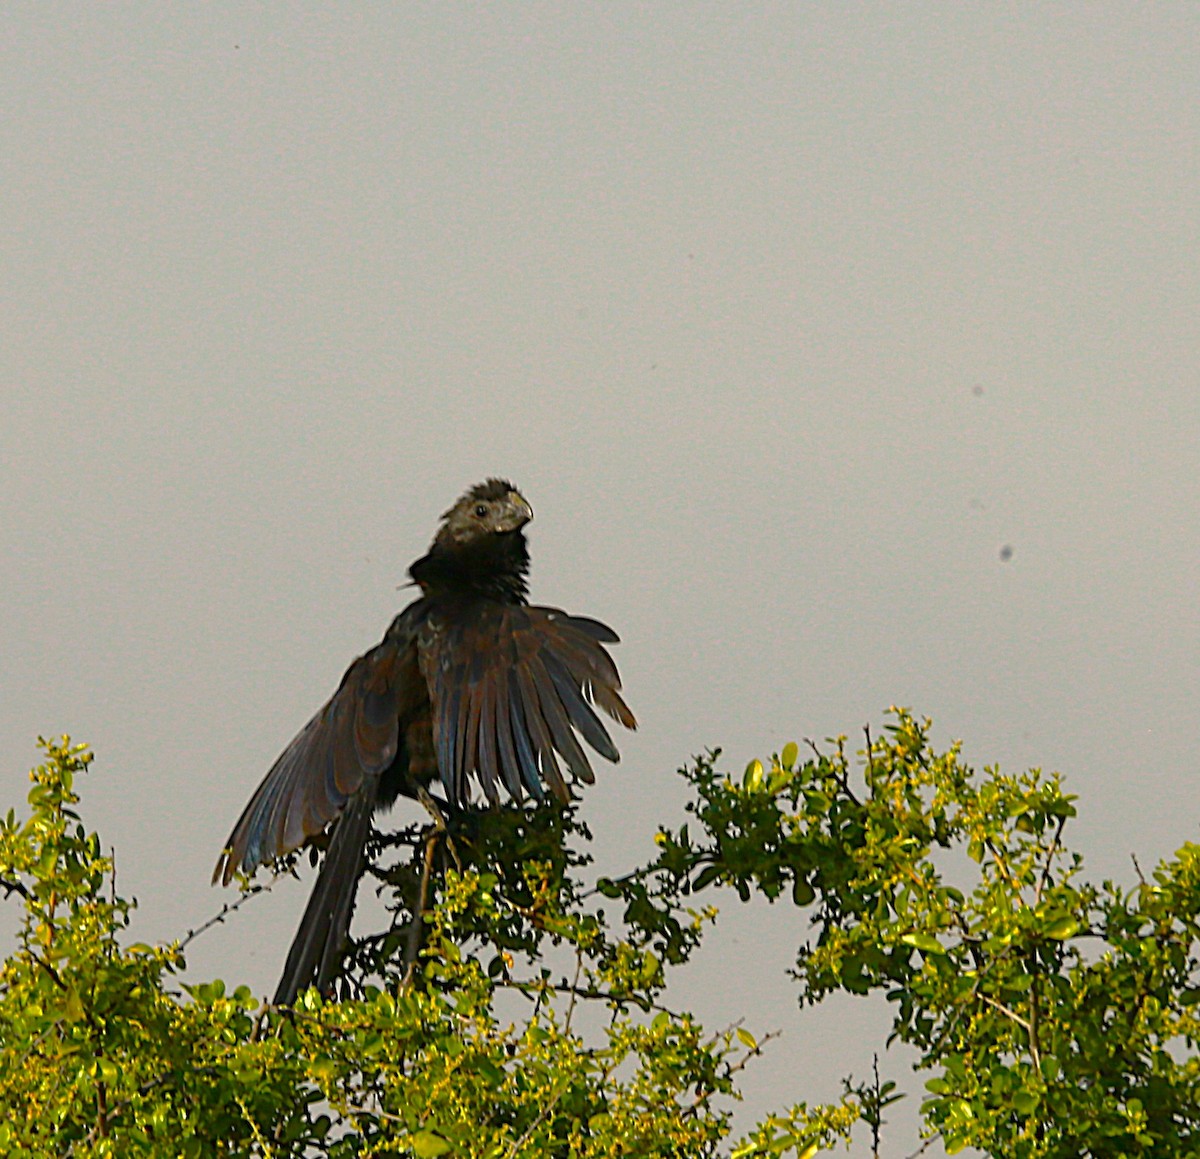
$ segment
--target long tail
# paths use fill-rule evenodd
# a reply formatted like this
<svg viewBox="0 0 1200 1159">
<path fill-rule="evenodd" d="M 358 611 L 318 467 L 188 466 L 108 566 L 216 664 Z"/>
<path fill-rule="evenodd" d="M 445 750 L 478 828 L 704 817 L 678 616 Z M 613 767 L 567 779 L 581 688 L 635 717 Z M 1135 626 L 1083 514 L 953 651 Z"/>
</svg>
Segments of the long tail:
<svg viewBox="0 0 1200 1159">
<path fill-rule="evenodd" d="M 347 937 L 359 879 L 363 868 L 365 846 L 371 831 L 371 819 L 375 803 L 373 785 L 369 782 L 350 800 L 335 827 L 311 896 L 292 944 L 274 998 L 275 1005 L 291 1005 L 300 991 L 312 985 L 324 991 L 336 976 Z"/>
</svg>

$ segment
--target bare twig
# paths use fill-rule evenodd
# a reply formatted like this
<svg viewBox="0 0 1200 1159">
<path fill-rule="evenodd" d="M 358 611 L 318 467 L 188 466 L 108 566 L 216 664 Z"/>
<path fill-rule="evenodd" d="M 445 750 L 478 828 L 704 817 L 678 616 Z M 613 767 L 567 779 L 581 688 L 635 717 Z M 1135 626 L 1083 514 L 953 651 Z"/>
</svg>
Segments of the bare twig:
<svg viewBox="0 0 1200 1159">
<path fill-rule="evenodd" d="M 1034 1065 L 1040 1069 L 1041 1058 L 1037 1027 L 1036 998 L 1036 990 L 1031 987 L 1031 1019 L 1025 1019 L 1010 1008 L 981 992 L 978 996 L 982 1001 L 996 1009 L 1026 1030 L 1029 1040 L 1030 1054 Z"/>
<path fill-rule="evenodd" d="M 592 987 L 573 985 L 555 984 L 542 979 L 528 981 L 512 978 L 500 978 L 495 983 L 497 988 L 513 989 L 527 996 L 542 997 L 548 989 L 558 993 L 567 993 L 586 1000 L 600 1000 L 614 1004 L 614 1017 L 616 1008 L 634 1006 L 645 1011 L 653 1010 L 666 1013 L 673 1018 L 680 1018 L 679 1012 L 662 1004 L 641 996 L 619 994 Z"/>
<path fill-rule="evenodd" d="M 1046 855 L 1046 861 L 1035 890 L 1034 903 L 1035 908 L 1040 902 L 1043 891 L 1048 881 L 1053 864 L 1054 856 L 1058 849 L 1062 833 L 1067 819 L 1065 816 L 1060 816 L 1056 829 Z"/>
<path fill-rule="evenodd" d="M 30 890 L 22 883 L 15 879 L 0 877 L 0 887 L 5 890 L 6 899 L 15 893 L 27 900 L 33 896 Z"/>
<path fill-rule="evenodd" d="M 267 883 L 253 885 L 234 901 L 224 904 L 219 912 L 198 927 L 188 930 L 185 937 L 179 942 L 178 949 L 183 950 L 193 941 L 215 926 L 224 923 L 229 916 L 238 910 L 252 898 L 270 891 L 284 874 L 277 871 Z"/>
<path fill-rule="evenodd" d="M 764 1046 L 771 1041 L 782 1036 L 782 1030 L 775 1030 L 767 1033 L 756 1040 L 756 1046 L 752 1049 L 748 1048 L 746 1054 L 737 1062 L 731 1065 L 727 1071 L 727 1076 L 732 1076 L 745 1068 L 751 1059 L 762 1055 Z M 741 1026 L 741 1019 L 736 1025 Z"/>
<path fill-rule="evenodd" d="M 462 872 L 462 864 L 439 803 L 423 786 L 417 786 L 417 798 L 432 818 L 435 828 L 445 835 L 446 845 L 458 871 Z"/>
<path fill-rule="evenodd" d="M 441 817 L 439 812 L 434 824 L 430 829 L 425 842 L 425 851 L 416 901 L 412 908 L 412 919 L 406 943 L 404 959 L 405 971 L 402 986 L 406 988 L 410 985 L 414 977 L 423 929 L 423 917 L 428 897 L 428 889 L 432 871 L 434 854 L 438 839 L 445 834 L 444 820 L 437 824 Z"/>
<path fill-rule="evenodd" d="M 844 750 L 839 743 L 838 762 L 828 761 L 834 778 L 848 799 L 858 807 L 861 803 L 851 788 L 847 778 L 841 770 L 841 762 L 844 762 Z M 804 742 L 816 755 L 821 762 L 826 759 L 811 739 L 806 737 Z"/>
<path fill-rule="evenodd" d="M 977 998 L 996 1009 L 1023 1028 L 1028 1032 L 1031 1029 L 1030 1022 L 1005 1005 L 985 994 L 980 993 Z"/>
<path fill-rule="evenodd" d="M 545 1119 L 569 1088 L 569 1082 L 564 1082 L 552 1098 L 543 1106 L 534 1120 L 526 1130 L 514 1143 L 506 1154 L 506 1159 L 514 1159 L 522 1147 L 532 1136 L 534 1132 Z"/>
<path fill-rule="evenodd" d="M 581 948 L 576 944 L 576 968 L 570 990 L 570 999 L 564 1025 L 564 1034 L 569 1033 L 570 1027 L 578 996 L 578 985 L 583 963 L 583 953 Z"/>
<path fill-rule="evenodd" d="M 928 1151 L 931 1146 L 942 1138 L 940 1130 L 926 1140 L 918 1149 L 906 1157 L 906 1159 L 918 1159 Z"/>
<path fill-rule="evenodd" d="M 661 871 L 661 866 L 653 863 L 626 874 L 615 877 L 607 878 L 607 880 L 618 886 L 623 884 L 642 880 L 653 873 Z M 579 893 L 578 897 L 581 902 L 601 892 L 598 886 L 594 886 Z M 713 860 L 709 858 L 699 858 L 696 863 L 700 864 L 705 860 Z"/>
<path fill-rule="evenodd" d="M 879 1159 L 880 1136 L 882 1124 L 881 1087 L 878 1064 L 878 1053 L 873 1053 L 872 1065 L 875 1108 L 875 1114 L 871 1121 L 872 1135 L 872 1153 L 873 1159 Z M 867 730 L 868 752 L 870 743 L 869 726 Z"/>
</svg>

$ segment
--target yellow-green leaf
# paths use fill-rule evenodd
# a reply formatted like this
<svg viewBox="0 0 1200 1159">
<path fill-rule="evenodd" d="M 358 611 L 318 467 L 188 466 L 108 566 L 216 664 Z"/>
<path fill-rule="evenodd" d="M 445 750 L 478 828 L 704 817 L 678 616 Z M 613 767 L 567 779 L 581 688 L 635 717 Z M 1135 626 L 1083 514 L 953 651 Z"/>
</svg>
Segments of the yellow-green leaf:
<svg viewBox="0 0 1200 1159">
<path fill-rule="evenodd" d="M 1035 1110 L 1039 1102 L 1039 1097 L 1036 1092 L 1027 1090 L 1019 1090 L 1014 1092 L 1012 1097 L 1013 1105 L 1017 1112 L 1023 1115 L 1029 1115 Z"/>
<path fill-rule="evenodd" d="M 947 951 L 936 938 L 928 934 L 914 933 L 905 935 L 901 938 L 902 942 L 916 948 L 925 954 L 945 955 Z"/>
<path fill-rule="evenodd" d="M 1069 915 L 1063 915 L 1044 926 L 1042 931 L 1047 937 L 1057 940 L 1065 940 L 1070 938 L 1079 930 L 1079 924 L 1077 920 Z"/>
<path fill-rule="evenodd" d="M 67 991 L 65 1002 L 65 1017 L 70 1022 L 77 1022 L 84 1017 L 84 1010 L 81 998 L 76 987 L 70 986 Z"/>
<path fill-rule="evenodd" d="M 421 1130 L 409 1138 L 408 1143 L 415 1155 L 420 1159 L 434 1159 L 447 1153 L 452 1149 L 452 1144 L 444 1138 L 429 1130 Z"/>
</svg>

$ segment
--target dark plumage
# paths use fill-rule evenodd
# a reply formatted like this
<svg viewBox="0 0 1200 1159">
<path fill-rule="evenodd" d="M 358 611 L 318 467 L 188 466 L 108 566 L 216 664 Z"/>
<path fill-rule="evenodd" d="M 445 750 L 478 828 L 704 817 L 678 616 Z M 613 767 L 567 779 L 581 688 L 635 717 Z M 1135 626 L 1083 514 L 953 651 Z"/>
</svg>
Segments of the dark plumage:
<svg viewBox="0 0 1200 1159">
<path fill-rule="evenodd" d="M 328 849 L 274 999 L 288 1005 L 310 983 L 324 990 L 337 974 L 374 813 L 402 795 L 413 796 L 439 776 L 452 808 L 467 804 L 474 781 L 493 805 L 503 789 L 518 802 L 528 793 L 540 799 L 548 788 L 561 802 L 570 799 L 561 761 L 572 778 L 592 783 L 593 773 L 576 731 L 603 757 L 616 762 L 619 755 L 593 704 L 630 729 L 637 723 L 621 697 L 619 673 L 603 645 L 617 642 L 618 636 L 601 622 L 526 603 L 529 554 L 523 530 L 533 510 L 511 483 L 493 478 L 468 490 L 444 516 L 429 551 L 408 570 L 423 593 L 392 622 L 381 643 L 353 662 L 335 693 L 284 750 L 248 803 L 217 862 L 213 880 L 227 884 L 238 871 L 247 873 L 302 846 L 332 825 Z"/>
</svg>

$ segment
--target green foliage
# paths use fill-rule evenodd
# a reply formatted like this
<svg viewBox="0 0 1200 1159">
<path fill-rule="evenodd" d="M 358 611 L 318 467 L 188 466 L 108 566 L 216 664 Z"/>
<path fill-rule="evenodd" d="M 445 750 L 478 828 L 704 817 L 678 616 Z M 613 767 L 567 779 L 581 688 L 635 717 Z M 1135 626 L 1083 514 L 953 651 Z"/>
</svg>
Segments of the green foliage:
<svg viewBox="0 0 1200 1159">
<path fill-rule="evenodd" d="M 182 948 L 122 944 L 131 906 L 114 892 L 111 861 L 77 817 L 74 784 L 91 759 L 81 746 L 46 742 L 46 763 L 34 772 L 30 817 L 0 822 L 0 887 L 25 907 L 17 945 L 0 973 L 0 1154 L 60 1155 L 465 1156 L 809 1156 L 864 1132 L 878 1155 L 887 1109 L 901 1097 L 894 1081 L 846 1079 L 843 1099 L 826 1106 L 797 1103 L 734 1140 L 729 1127 L 739 1074 L 770 1046 L 742 1025 L 713 1034 L 670 1004 L 670 974 L 700 946 L 722 890 L 809 910 L 813 924 L 797 951 L 795 978 L 802 1005 L 838 992 L 882 995 L 893 1005 L 892 1038 L 915 1047 L 924 1084 L 923 1121 L 952 1154 L 968 1145 L 995 1156 L 1194 1156 L 1200 1119 L 1196 1040 L 1200 847 L 1189 845 L 1132 887 L 1089 884 L 1063 836 L 1076 807 L 1055 775 L 975 773 L 961 763 L 958 746 L 935 753 L 926 723 L 896 710 L 885 735 L 852 757 L 840 738 L 802 763 L 796 744 L 735 779 L 719 771 L 715 752 L 681 770 L 692 791 L 687 824 L 660 831 L 650 859 L 623 876 L 595 879 L 586 849 L 591 836 L 570 809 L 491 810 L 376 840 L 371 870 L 393 916 L 388 928 L 354 943 L 345 959 L 338 1003 L 308 992 L 293 1011 L 277 1011 L 221 984 L 181 985 Z"/>
<path fill-rule="evenodd" d="M 364 941 L 347 960 L 346 988 L 358 996 L 336 1004 L 309 991 L 290 1012 L 257 1003 L 244 986 L 230 994 L 222 982 L 171 988 L 182 961 L 180 949 L 118 944 L 131 907 L 112 892 L 112 864 L 75 814 L 74 782 L 91 760 L 85 749 L 65 741 L 45 744 L 47 762 L 34 772 L 30 819 L 22 823 L 11 811 L 0 827 L 0 884 L 25 903 L 19 943 L 0 975 L 0 1154 L 44 1155 L 480 1156 L 687 1156 L 713 1154 L 727 1134 L 734 1076 L 758 1046 L 742 1032 L 707 1033 L 692 1017 L 662 1008 L 663 968 L 648 934 L 629 940 L 606 933 L 604 913 L 587 908 L 573 872 L 587 862 L 570 845 L 583 832 L 567 813 L 485 815 L 447 839 L 462 865 L 438 875 L 419 963 L 409 972 L 381 955 L 388 936 Z M 608 1012 L 607 1023 L 586 1040 L 575 1024 L 581 1002 L 599 1002 Z M 543 958 L 557 947 L 570 955 L 574 981 L 554 984 Z M 523 1020 L 500 1017 L 496 1001 L 509 992 L 527 1004 Z M 469 861 L 495 842 L 493 868 L 477 869 Z M 386 989 L 367 980 L 372 971 L 383 973 Z M 411 879 L 384 869 L 380 879 Z"/>
<path fill-rule="evenodd" d="M 952 1154 L 967 1146 L 1004 1157 L 1112 1155 L 1180 1156 L 1200 1154 L 1200 1065 L 1196 1056 L 1200 846 L 1189 844 L 1134 889 L 1082 881 L 1082 858 L 1064 848 L 1063 833 L 1076 808 L 1057 777 L 1034 771 L 1011 777 L 990 768 L 979 778 L 960 762 L 958 745 L 936 755 L 928 743 L 929 724 L 897 710 L 885 741 L 867 741 L 858 770 L 853 768 L 840 738 L 834 751 L 800 765 L 793 745 L 761 773 L 752 765 L 740 784 L 717 774 L 710 759 L 687 771 L 700 799 L 692 805 L 705 836 L 697 843 L 687 829 L 661 837 L 661 862 L 676 874 L 691 873 L 693 890 L 718 882 L 776 899 L 788 891 L 799 906 L 815 903 L 813 936 L 799 948 L 796 971 L 801 1001 L 810 1004 L 835 991 L 884 994 L 895 1007 L 891 1037 L 918 1048 L 921 1069 L 930 1073 L 922 1115 Z"/>
</svg>

